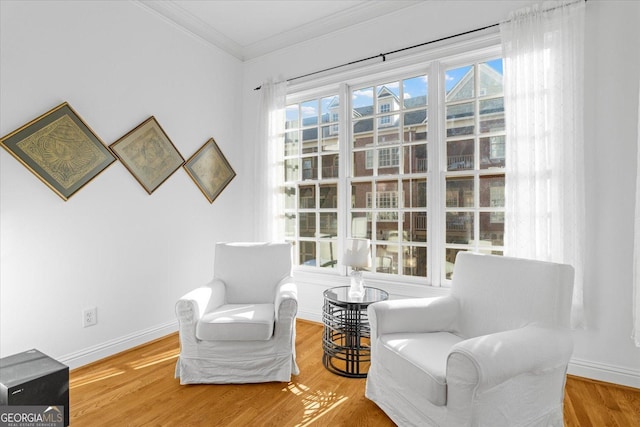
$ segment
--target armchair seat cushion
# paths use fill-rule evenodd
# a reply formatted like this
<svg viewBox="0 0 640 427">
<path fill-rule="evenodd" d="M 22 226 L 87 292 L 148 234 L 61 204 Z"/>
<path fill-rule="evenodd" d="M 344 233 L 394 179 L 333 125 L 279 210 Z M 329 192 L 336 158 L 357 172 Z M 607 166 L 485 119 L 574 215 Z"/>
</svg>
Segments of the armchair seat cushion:
<svg viewBox="0 0 640 427">
<path fill-rule="evenodd" d="M 266 303 L 262 304 L 225 304 L 210 312 L 204 314 L 197 323 L 196 330 L 196 337 L 201 340 L 208 341 L 254 341 L 269 340 L 273 334 L 275 317 L 274 304 Z"/>
<path fill-rule="evenodd" d="M 403 378 L 406 383 L 406 388 L 428 400 L 434 405 L 441 406 L 446 405 L 447 390 L 446 375 L 447 359 L 452 347 L 463 339 L 453 334 L 446 332 L 434 332 L 432 333 L 394 333 L 381 336 L 376 356 L 379 364 L 391 372 L 394 378 Z"/>
</svg>

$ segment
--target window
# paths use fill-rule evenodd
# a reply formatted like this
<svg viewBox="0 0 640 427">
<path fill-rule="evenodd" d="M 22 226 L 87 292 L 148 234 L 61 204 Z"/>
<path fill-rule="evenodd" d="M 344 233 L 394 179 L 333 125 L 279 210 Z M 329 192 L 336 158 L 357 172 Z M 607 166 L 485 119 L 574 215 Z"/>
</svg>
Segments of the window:
<svg viewBox="0 0 640 427">
<path fill-rule="evenodd" d="M 440 285 L 450 278 L 456 252 L 469 250 L 501 254 L 504 240 L 505 124 L 502 85 L 502 60 L 483 51 L 406 68 L 396 76 L 392 70 L 368 81 L 362 77 L 335 88 L 331 94 L 325 86 L 320 95 L 309 96 L 313 91 L 289 94 L 284 152 L 285 236 L 297 249 L 297 264 L 312 268 L 336 268 L 343 239 L 349 237 L 371 238 L 373 259 L 370 273 L 384 274 L 387 279 L 402 276 L 404 280 Z"/>
<path fill-rule="evenodd" d="M 502 255 L 504 242 L 505 128 L 501 59 L 488 61 L 447 69 L 445 73 L 445 105 L 446 135 L 444 148 L 446 156 L 445 191 L 446 195 L 445 212 L 445 278 L 450 279 L 456 254 L 463 249 Z"/>
<path fill-rule="evenodd" d="M 339 157 L 339 99 L 336 94 L 306 101 L 288 106 L 286 112 L 284 158 L 285 238 L 295 242 L 297 249 L 297 260 L 300 265 L 335 268 L 337 264 L 338 195 Z"/>
</svg>

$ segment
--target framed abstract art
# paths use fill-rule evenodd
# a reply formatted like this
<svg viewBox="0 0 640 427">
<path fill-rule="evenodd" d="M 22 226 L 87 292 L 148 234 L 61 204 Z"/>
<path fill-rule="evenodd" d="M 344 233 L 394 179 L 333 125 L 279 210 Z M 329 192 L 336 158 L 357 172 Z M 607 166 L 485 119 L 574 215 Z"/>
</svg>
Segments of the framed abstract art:
<svg viewBox="0 0 640 427">
<path fill-rule="evenodd" d="M 0 139 L 0 144 L 38 178 L 59 196 L 66 201 L 116 160 L 112 153 L 69 104 L 65 102 L 54 108 Z"/>
<path fill-rule="evenodd" d="M 118 140 L 110 145 L 111 150 L 115 153 L 123 164 L 148 193 L 150 195 L 177 170 L 184 164 L 184 159 L 157 121 L 155 117 L 151 116 Z"/>
<path fill-rule="evenodd" d="M 228 184 L 232 181 L 236 174 L 212 137 L 185 162 L 184 168 L 189 175 L 210 203 L 215 200 Z"/>
</svg>

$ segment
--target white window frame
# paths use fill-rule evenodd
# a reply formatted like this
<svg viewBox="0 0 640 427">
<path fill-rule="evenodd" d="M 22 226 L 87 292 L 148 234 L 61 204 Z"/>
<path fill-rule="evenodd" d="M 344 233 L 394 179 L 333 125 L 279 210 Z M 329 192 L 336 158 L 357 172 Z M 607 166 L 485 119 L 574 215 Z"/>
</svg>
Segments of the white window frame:
<svg viewBox="0 0 640 427">
<path fill-rule="evenodd" d="M 348 191 L 351 157 L 350 145 L 352 129 L 349 120 L 351 113 L 350 87 L 379 84 L 385 81 L 397 80 L 427 73 L 430 77 L 437 76 L 440 84 L 444 84 L 444 70 L 501 56 L 498 34 L 490 35 L 441 47 L 414 55 L 409 55 L 397 61 L 388 61 L 383 64 L 332 75 L 316 80 L 309 80 L 296 84 L 289 84 L 287 104 L 294 103 L 338 93 L 340 100 L 340 171 L 339 178 L 330 180 L 338 183 L 338 194 L 339 200 L 338 217 L 339 253 L 342 253 L 343 239 L 349 235 L 349 216 L 350 196 Z M 402 275 L 385 277 L 385 283 L 424 286 L 446 287 L 450 285 L 450 281 L 446 279 L 443 266 L 445 249 L 444 241 L 446 210 L 445 200 L 446 196 L 445 180 L 446 164 L 446 151 L 443 146 L 446 134 L 445 123 L 445 103 L 438 91 L 438 86 L 430 81 L 428 94 L 429 104 L 428 112 L 429 136 L 428 172 L 422 174 L 427 177 L 427 204 L 431 207 L 438 206 L 439 211 L 435 215 L 429 211 L 429 221 L 427 241 L 430 242 L 427 261 L 429 270 L 427 279 Z M 346 275 L 347 269 L 322 269 L 296 265 L 294 269 L 300 271 L 313 271 L 326 275 Z"/>
</svg>

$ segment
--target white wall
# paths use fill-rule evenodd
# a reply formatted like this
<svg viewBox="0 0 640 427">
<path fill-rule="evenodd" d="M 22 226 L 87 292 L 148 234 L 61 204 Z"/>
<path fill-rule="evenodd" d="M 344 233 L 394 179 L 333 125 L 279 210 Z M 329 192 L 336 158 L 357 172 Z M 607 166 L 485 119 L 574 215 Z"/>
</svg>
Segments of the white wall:
<svg viewBox="0 0 640 427">
<path fill-rule="evenodd" d="M 0 0 L 0 135 L 5 135 L 65 100 L 69 102 L 108 145 L 149 116 L 154 114 L 186 159 L 208 138 L 213 136 L 239 175 L 211 206 L 182 169 L 178 171 L 150 197 L 121 164 L 117 162 L 65 203 L 6 152 L 0 149 L 0 357 L 35 347 L 74 366 L 175 330 L 174 301 L 184 292 L 209 279 L 215 240 L 251 240 L 250 198 L 246 196 L 253 180 L 249 166 L 260 93 L 252 90 L 269 77 L 286 78 L 505 20 L 510 11 L 535 1 L 431 1 L 243 64 L 180 30 L 149 11 L 130 2 L 24 2 Z M 640 2 L 590 0 L 587 5 L 586 128 L 588 235 L 587 274 L 585 292 L 588 328 L 576 332 L 572 373 L 640 387 L 640 352 L 631 343 L 631 263 L 638 82 L 640 63 Z M 341 281 L 305 277 L 300 288 L 301 317 L 320 320 L 323 289 Z M 98 306 L 98 326 L 81 328 L 81 310 L 88 305 Z M 438 289 L 394 288 L 396 295 L 437 295 Z M 377 31 L 381 23 L 397 31 Z"/>
<path fill-rule="evenodd" d="M 575 332 L 575 349 L 570 372 L 578 375 L 640 387 L 640 349 L 634 347 L 631 340 L 632 248 L 635 183 L 638 76 L 640 72 L 640 2 L 590 0 L 587 6 L 586 71 L 586 141 L 588 226 L 585 298 L 588 328 Z M 429 1 L 374 21 L 360 23 L 354 27 L 253 60 L 245 64 L 244 103 L 245 121 L 255 116 L 259 93 L 251 90 L 269 78 L 281 80 L 362 58 L 492 24 L 507 19 L 508 13 L 534 1 L 509 2 L 497 1 Z M 300 315 L 315 320 L 321 319 L 322 290 L 345 281 L 300 275 Z M 420 289 L 394 286 L 377 283 L 376 285 L 404 295 L 437 295 L 437 289 Z M 254 138 L 248 132 L 243 139 L 248 143 Z"/>
<path fill-rule="evenodd" d="M 209 138 L 214 137 L 238 175 L 212 205 L 181 168 L 149 196 L 121 163 L 115 163 L 65 203 L 5 150 L 0 150 L 1 273 L 0 278 L 0 357 L 35 347 L 73 367 L 177 329 L 173 308 L 178 296 L 211 278 L 214 241 L 250 238 L 244 224 L 251 222 L 241 190 L 247 177 L 240 133 L 242 62 L 187 34 L 138 4 L 122 1 L 100 2 L 38 2 L 0 1 L 0 135 L 5 135 L 66 100 L 108 145 L 153 114 L 186 160 Z M 88 328 L 81 327 L 81 309 L 94 305 L 98 308 L 98 325 Z"/>
</svg>

